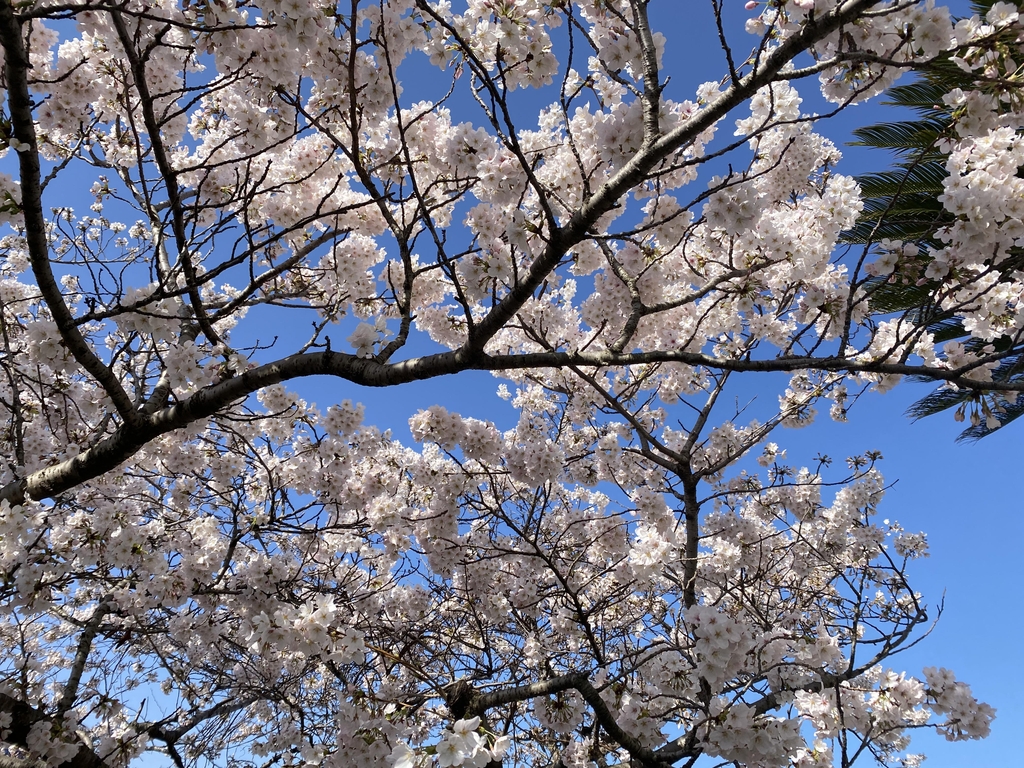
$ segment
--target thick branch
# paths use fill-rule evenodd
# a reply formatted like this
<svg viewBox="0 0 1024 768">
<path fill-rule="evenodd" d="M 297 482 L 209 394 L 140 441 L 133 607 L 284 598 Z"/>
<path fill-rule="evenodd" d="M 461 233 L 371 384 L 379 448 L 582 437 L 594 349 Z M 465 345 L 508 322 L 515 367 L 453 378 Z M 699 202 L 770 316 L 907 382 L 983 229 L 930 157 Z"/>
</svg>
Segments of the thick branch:
<svg viewBox="0 0 1024 768">
<path fill-rule="evenodd" d="M 53 719 L 29 704 L 0 691 L 0 712 L 11 714 L 11 723 L 5 738 L 5 742 L 27 749 L 27 739 L 32 726 L 39 722 L 53 723 Z M 79 742 L 78 752 L 70 759 L 61 764 L 58 768 L 108 768 L 107 764 L 94 752 L 83 743 Z"/>
<path fill-rule="evenodd" d="M 78 690 L 95 637 L 98 633 L 104 619 L 115 607 L 112 602 L 106 601 L 98 605 L 81 634 L 69 677 L 57 707 L 56 713 L 58 717 L 63 716 L 74 704 Z"/>
<path fill-rule="evenodd" d="M 1024 380 L 986 382 L 968 378 L 967 374 L 985 360 L 959 369 L 948 369 L 878 361 L 859 361 L 844 357 L 785 357 L 761 360 L 743 359 L 720 359 L 704 354 L 670 350 L 630 353 L 596 352 L 544 352 L 508 355 L 469 354 L 463 349 L 390 364 L 330 351 L 297 354 L 253 369 L 241 375 L 202 389 L 182 402 L 151 414 L 133 427 L 123 427 L 85 451 L 61 463 L 48 467 L 0 489 L 0 499 L 16 505 L 28 500 L 50 498 L 117 467 L 154 438 L 210 416 L 261 389 L 288 380 L 315 375 L 332 375 L 362 386 L 385 387 L 472 370 L 508 370 L 579 367 L 616 367 L 664 362 L 677 362 L 716 370 L 731 371 L 789 372 L 812 369 L 841 372 L 924 376 L 972 390 L 991 391 L 1024 391 Z"/>
<path fill-rule="evenodd" d="M 587 680 L 583 680 L 579 685 L 575 686 L 576 689 L 593 709 L 597 720 L 608 735 L 627 750 L 633 758 L 645 766 L 656 766 L 668 764 L 653 751 L 643 746 L 638 739 L 621 728 L 597 690 Z"/>
<path fill-rule="evenodd" d="M 644 133 L 643 145 L 647 146 L 654 143 L 661 133 L 659 118 L 661 88 L 656 48 L 647 13 L 647 0 L 633 0 L 632 5 L 635 29 L 639 40 L 642 54 L 644 91 L 642 97 Z"/>
<path fill-rule="evenodd" d="M 531 684 L 512 688 L 503 689 L 479 695 L 475 698 L 471 706 L 473 712 L 484 712 L 491 708 L 515 702 L 519 702 L 576 688 L 586 682 L 587 677 L 585 673 L 575 673 L 557 677 Z"/>
</svg>

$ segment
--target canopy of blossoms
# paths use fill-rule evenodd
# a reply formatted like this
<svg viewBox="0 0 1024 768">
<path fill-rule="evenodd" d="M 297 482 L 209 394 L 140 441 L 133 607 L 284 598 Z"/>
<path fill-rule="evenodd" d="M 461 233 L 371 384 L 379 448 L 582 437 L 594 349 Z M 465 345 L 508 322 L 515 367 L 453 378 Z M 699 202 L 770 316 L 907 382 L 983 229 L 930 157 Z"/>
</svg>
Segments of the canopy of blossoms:
<svg viewBox="0 0 1024 768">
<path fill-rule="evenodd" d="M 908 581 L 908 562 L 926 553 L 925 538 L 874 516 L 886 488 L 875 453 L 789 466 L 775 428 L 808 424 L 821 407 L 842 421 L 855 394 L 920 374 L 1004 404 L 1024 385 L 991 377 L 1024 336 L 1024 188 L 1020 60 L 1024 29 L 1015 4 L 985 2 L 982 15 L 957 20 L 930 0 L 698 0 L 709 26 L 691 30 L 646 0 L 0 1 L 3 84 L 0 186 L 0 741 L 15 762 L 115 768 L 154 751 L 165 764 L 183 766 L 675 766 L 707 758 L 748 767 L 919 764 L 909 734 L 933 726 L 952 741 L 986 736 L 994 713 L 947 669 L 895 670 L 893 655 L 922 638 L 936 616 Z M 904 73 L 950 55 L 978 84 L 952 93 L 944 208 L 956 221 L 938 232 L 940 250 L 885 239 L 854 250 L 836 246 L 861 211 L 860 192 L 826 133 L 830 115 L 880 93 Z M 290 382 L 318 374 L 365 386 L 395 387 L 470 370 L 493 371 L 517 415 L 513 428 L 435 406 L 410 415 L 411 446 L 364 422 L 359 404 L 305 402 Z M 698 33 L 719 40 L 721 66 L 690 94 L 671 84 L 664 51 Z M 735 378 L 758 371 L 789 372 L 791 381 L 771 412 L 756 419 L 731 401 Z M 900 280 L 922 292 L 917 311 L 882 315 L 871 301 L 879 286 Z M 958 321 L 970 340 L 944 341 L 936 325 Z M 829 113 L 816 115 L 802 101 L 825 97 Z"/>
</svg>

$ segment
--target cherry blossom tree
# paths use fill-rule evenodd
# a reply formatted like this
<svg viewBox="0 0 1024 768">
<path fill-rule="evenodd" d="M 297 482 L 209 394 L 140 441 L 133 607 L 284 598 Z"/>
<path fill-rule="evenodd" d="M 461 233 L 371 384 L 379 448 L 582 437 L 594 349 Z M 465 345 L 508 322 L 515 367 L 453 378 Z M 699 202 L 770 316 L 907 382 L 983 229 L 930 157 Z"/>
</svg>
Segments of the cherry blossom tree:
<svg viewBox="0 0 1024 768">
<path fill-rule="evenodd" d="M 986 736 L 995 713 L 944 667 L 913 674 L 892 668 L 894 655 L 923 638 L 937 614 L 909 584 L 909 563 L 926 552 L 925 537 L 874 516 L 886 488 L 875 453 L 789 464 L 776 429 L 810 424 L 821 406 L 843 421 L 858 393 L 914 375 L 1011 400 L 1024 382 L 992 374 L 1021 348 L 1024 304 L 1016 249 L 1024 214 L 1019 73 L 1022 21 L 1008 2 L 958 22 L 931 2 L 866 0 L 702 2 L 723 66 L 690 94 L 671 83 L 664 50 L 694 32 L 659 22 L 648 0 L 353 0 L 0 2 L 4 99 L 2 201 L 0 575 L 0 736 L 13 763 L 116 768 L 153 751 L 173 766 L 667 766 L 709 761 L 747 766 L 917 764 L 909 734 L 931 726 L 953 741 Z M 860 191 L 822 130 L 846 106 L 878 95 L 904 73 L 948 55 L 984 85 L 944 96 L 955 109 L 940 222 L 929 255 L 928 301 L 959 322 L 969 341 L 937 342 L 928 316 L 882 310 L 874 295 L 921 266 L 918 245 L 867 236 L 855 251 L 837 245 L 862 210 Z M 512 427 L 434 406 L 408 415 L 413 446 L 364 421 L 357 386 L 389 387 L 473 370 L 493 371 L 517 416 Z M 737 377 L 756 372 L 789 372 L 790 382 L 768 414 L 737 402 Z M 315 406 L 288 388 L 315 374 L 351 383 L 351 399 Z M 831 103 L 824 115 L 801 107 L 814 90 Z"/>
</svg>

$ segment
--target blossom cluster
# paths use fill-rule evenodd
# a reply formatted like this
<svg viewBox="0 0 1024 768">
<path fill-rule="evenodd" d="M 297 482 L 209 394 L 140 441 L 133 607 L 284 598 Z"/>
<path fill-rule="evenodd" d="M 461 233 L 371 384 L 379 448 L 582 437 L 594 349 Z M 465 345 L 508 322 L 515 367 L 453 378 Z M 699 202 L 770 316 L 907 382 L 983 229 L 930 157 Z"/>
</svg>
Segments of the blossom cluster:
<svg viewBox="0 0 1024 768">
<path fill-rule="evenodd" d="M 462 766 L 473 768 L 484 768 L 493 761 L 500 761 L 509 748 L 509 741 L 507 737 L 497 737 L 489 748 L 486 738 L 480 734 L 480 717 L 473 718 L 456 720 L 450 730 L 445 730 L 434 750 L 439 768 Z M 412 768 L 422 764 L 415 752 L 406 743 L 399 743 L 390 755 L 391 768 Z"/>
</svg>

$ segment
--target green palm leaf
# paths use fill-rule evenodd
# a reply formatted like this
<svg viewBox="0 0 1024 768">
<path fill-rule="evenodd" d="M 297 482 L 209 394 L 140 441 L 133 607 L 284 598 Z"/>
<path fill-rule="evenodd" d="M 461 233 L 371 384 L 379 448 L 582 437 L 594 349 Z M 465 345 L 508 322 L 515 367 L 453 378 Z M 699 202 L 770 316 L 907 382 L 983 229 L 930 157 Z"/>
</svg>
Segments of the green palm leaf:
<svg viewBox="0 0 1024 768">
<path fill-rule="evenodd" d="M 859 128 L 854 131 L 857 141 L 849 142 L 855 146 L 867 146 L 881 148 L 918 150 L 929 145 L 948 128 L 948 124 L 934 118 L 917 121 L 880 124 Z"/>
</svg>

